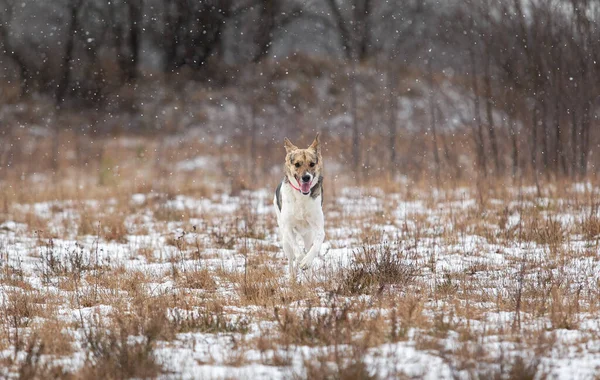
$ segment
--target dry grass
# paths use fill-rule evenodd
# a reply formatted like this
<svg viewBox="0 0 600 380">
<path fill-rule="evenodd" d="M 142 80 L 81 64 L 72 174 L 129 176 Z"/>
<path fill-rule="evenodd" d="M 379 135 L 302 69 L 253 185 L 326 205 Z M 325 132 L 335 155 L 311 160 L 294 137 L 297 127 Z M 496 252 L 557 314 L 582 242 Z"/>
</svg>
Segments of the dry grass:
<svg viewBox="0 0 600 380">
<path fill-rule="evenodd" d="M 582 193 L 576 183 L 566 181 L 544 184 L 541 198 L 533 187 L 448 183 L 434 189 L 426 182 L 403 183 L 370 179 L 360 188 L 343 186 L 351 181 L 341 176 L 326 183 L 325 196 L 327 246 L 314 268 L 290 282 L 285 271 L 287 263 L 278 246 L 277 233 L 271 211 L 271 195 L 234 181 L 224 168 L 213 164 L 191 172 L 175 169 L 195 151 L 206 157 L 217 151 L 184 139 L 169 146 L 147 138 L 128 144 L 118 139 L 104 143 L 102 158 L 92 171 L 66 165 L 54 176 L 4 176 L 0 200 L 0 348 L 4 353 L 0 377 L 49 378 L 151 378 L 163 375 L 182 375 L 170 358 L 182 352 L 191 355 L 190 368 L 226 366 L 237 379 L 255 364 L 281 368 L 288 377 L 326 379 L 415 378 L 430 370 L 443 377 L 537 379 L 551 373 L 554 364 L 546 359 L 572 351 L 585 358 L 588 346 L 599 342 L 592 323 L 600 311 L 598 240 L 600 236 L 597 184 Z M 405 357 L 430 363 L 414 369 Z M 264 181 L 275 184 L 280 175 L 265 174 Z"/>
<path fill-rule="evenodd" d="M 119 315 L 111 325 L 106 325 L 101 316 L 95 314 L 88 322 L 84 341 L 87 355 L 86 362 L 76 375 L 83 378 L 106 378 L 111 379 L 136 378 L 154 378 L 162 372 L 162 367 L 156 360 L 153 354 L 154 345 L 161 332 L 160 327 L 160 321 L 153 321 L 151 325 L 140 326 L 132 321 L 123 320 Z M 130 343 L 130 335 L 139 336 L 139 328 L 143 329 L 141 339 Z"/>
<path fill-rule="evenodd" d="M 414 263 L 407 263 L 406 254 L 398 250 L 398 245 L 393 246 L 384 242 L 383 244 L 379 243 L 374 245 L 367 243 L 361 247 L 354 253 L 350 267 L 340 271 L 341 275 L 338 292 L 342 294 L 350 295 L 367 294 L 375 294 L 383 292 L 387 288 L 393 287 L 398 290 L 403 288 L 411 282 L 417 273 Z"/>
</svg>

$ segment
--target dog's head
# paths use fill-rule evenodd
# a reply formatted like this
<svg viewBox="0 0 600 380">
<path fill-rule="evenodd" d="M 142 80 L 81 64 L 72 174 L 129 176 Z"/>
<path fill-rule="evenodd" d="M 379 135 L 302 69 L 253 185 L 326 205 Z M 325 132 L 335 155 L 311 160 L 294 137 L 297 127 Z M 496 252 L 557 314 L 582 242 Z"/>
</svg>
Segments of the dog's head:
<svg viewBox="0 0 600 380">
<path fill-rule="evenodd" d="M 288 179 L 295 187 L 297 186 L 304 195 L 310 194 L 310 189 L 317 184 L 323 168 L 318 132 L 313 142 L 307 149 L 300 149 L 285 138 L 284 143 L 286 151 L 285 167 L 285 173 Z"/>
</svg>

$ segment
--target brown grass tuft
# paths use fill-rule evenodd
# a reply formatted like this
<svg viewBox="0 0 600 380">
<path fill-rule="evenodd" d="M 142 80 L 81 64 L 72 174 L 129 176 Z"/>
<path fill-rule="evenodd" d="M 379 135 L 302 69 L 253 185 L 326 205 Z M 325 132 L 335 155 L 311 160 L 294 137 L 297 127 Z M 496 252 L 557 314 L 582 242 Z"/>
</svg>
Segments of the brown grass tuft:
<svg viewBox="0 0 600 380">
<path fill-rule="evenodd" d="M 405 254 L 399 250 L 395 249 L 389 244 L 375 245 L 366 243 L 359 250 L 354 252 L 353 260 L 351 266 L 347 269 L 342 269 L 337 292 L 341 294 L 351 295 L 380 293 L 391 286 L 401 288 L 412 282 L 417 271 L 413 265 L 406 262 Z"/>
</svg>

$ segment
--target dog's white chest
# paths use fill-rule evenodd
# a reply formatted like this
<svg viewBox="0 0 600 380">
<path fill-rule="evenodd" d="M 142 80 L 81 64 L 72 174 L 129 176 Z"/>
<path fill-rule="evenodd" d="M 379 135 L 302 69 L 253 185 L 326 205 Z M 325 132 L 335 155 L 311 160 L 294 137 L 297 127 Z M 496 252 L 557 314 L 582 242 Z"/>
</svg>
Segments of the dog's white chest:
<svg viewBox="0 0 600 380">
<path fill-rule="evenodd" d="M 283 218 L 293 227 L 299 229 L 305 229 L 313 227 L 322 220 L 321 197 L 312 198 L 309 196 L 297 194 L 287 189 L 283 197 L 282 214 Z"/>
<path fill-rule="evenodd" d="M 301 231 L 311 228 L 310 220 L 315 220 L 316 214 L 312 213 L 305 209 L 300 209 L 297 213 L 293 213 L 290 217 L 290 223 L 292 227 L 297 229 Z"/>
</svg>

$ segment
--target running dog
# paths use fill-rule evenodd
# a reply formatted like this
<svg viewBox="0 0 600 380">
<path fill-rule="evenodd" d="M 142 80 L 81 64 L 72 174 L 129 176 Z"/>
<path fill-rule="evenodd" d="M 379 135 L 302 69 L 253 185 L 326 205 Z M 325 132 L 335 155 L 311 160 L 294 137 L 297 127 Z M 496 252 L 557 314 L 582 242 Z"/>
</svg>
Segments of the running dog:
<svg viewBox="0 0 600 380">
<path fill-rule="evenodd" d="M 322 210 L 323 196 L 323 165 L 318 132 L 313 142 L 307 149 L 300 149 L 285 138 L 284 143 L 286 154 L 284 166 L 285 176 L 281 183 L 277 187 L 273 201 L 276 213 L 283 249 L 289 260 L 289 270 L 291 278 L 295 276 L 297 267 L 304 270 L 310 267 L 314 259 L 319 252 L 324 241 L 324 215 Z M 297 244 L 300 237 L 304 243 L 304 250 Z"/>
</svg>

